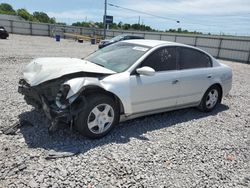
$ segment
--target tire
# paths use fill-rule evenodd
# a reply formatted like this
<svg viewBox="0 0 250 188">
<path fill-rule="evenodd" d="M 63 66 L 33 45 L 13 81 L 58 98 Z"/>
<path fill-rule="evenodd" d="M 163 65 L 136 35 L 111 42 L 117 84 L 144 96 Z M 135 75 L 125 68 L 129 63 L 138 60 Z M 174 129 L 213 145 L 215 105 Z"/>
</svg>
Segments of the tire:
<svg viewBox="0 0 250 188">
<path fill-rule="evenodd" d="M 221 102 L 222 94 L 221 88 L 217 85 L 214 85 L 212 86 L 208 89 L 204 95 L 198 108 L 202 111 L 205 112 L 211 112 L 217 105 L 217 104 Z"/>
<path fill-rule="evenodd" d="M 7 36 L 2 36 L 4 35 L 0 36 L 1 39 L 7 39 Z"/>
<path fill-rule="evenodd" d="M 83 111 L 81 111 L 75 121 L 75 128 L 83 135 L 89 138 L 95 139 L 96 138 L 100 138 L 108 134 L 114 127 L 119 121 L 119 109 L 115 102 L 111 97 L 104 95 L 92 95 L 86 98 L 88 102 L 87 102 L 86 106 Z"/>
</svg>

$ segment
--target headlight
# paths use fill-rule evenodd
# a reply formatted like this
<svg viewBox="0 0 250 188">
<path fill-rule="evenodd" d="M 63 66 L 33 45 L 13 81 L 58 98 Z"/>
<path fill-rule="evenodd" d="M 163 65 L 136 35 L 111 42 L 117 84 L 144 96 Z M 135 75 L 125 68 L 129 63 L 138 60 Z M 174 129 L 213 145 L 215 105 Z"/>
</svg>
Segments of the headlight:
<svg viewBox="0 0 250 188">
<path fill-rule="evenodd" d="M 69 104 L 69 100 L 67 100 L 67 96 L 70 89 L 70 86 L 66 84 L 62 85 L 58 93 L 57 94 L 56 98 L 55 102 L 56 100 L 56 104 L 59 108 L 63 109 L 67 108 Z"/>
</svg>

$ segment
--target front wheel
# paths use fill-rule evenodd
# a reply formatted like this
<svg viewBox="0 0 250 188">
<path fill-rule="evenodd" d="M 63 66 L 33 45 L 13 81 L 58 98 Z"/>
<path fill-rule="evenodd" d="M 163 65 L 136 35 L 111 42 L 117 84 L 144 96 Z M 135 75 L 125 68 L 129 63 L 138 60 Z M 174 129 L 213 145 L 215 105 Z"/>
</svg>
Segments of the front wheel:
<svg viewBox="0 0 250 188">
<path fill-rule="evenodd" d="M 201 111 L 208 112 L 212 111 L 221 100 L 222 94 L 220 87 L 216 85 L 214 85 L 210 87 L 206 92 L 203 97 L 201 102 L 199 106 L 199 108 Z"/>
<path fill-rule="evenodd" d="M 118 123 L 119 119 L 119 114 L 118 109 L 114 101 L 111 97 L 103 95 L 97 95 L 95 96 L 89 96 L 87 99 L 88 103 L 86 105 L 86 109 L 79 113 L 77 120 L 76 118 L 76 120 L 75 125 L 77 130 L 82 134 L 87 137 L 92 138 L 100 138 L 104 136 L 110 132 L 114 126 L 114 125 Z"/>
</svg>

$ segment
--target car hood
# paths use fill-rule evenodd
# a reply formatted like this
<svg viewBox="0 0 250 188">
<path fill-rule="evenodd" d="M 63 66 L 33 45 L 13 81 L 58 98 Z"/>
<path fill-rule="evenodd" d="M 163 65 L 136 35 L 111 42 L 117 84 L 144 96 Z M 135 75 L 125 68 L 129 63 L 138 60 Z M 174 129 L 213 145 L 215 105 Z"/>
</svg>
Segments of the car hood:
<svg viewBox="0 0 250 188">
<path fill-rule="evenodd" d="M 32 86 L 34 86 L 44 82 L 47 81 L 58 78 L 65 75 L 80 72 L 98 73 L 105 74 L 114 74 L 115 72 L 111 70 L 95 64 L 88 61 L 75 58 L 58 58 L 55 57 L 51 58 L 39 58 L 35 59 L 32 61 L 24 68 L 23 73 L 23 79 L 24 79 Z"/>
</svg>

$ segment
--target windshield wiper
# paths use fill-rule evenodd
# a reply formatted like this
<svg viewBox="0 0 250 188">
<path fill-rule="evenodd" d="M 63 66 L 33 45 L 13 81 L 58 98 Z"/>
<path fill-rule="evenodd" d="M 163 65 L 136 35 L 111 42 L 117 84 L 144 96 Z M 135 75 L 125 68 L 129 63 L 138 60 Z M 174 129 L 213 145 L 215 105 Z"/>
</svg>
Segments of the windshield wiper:
<svg viewBox="0 0 250 188">
<path fill-rule="evenodd" d="M 90 62 L 93 63 L 102 67 L 104 67 L 104 65 L 98 63 Z"/>
<path fill-rule="evenodd" d="M 87 61 L 94 64 L 98 65 L 102 67 L 106 67 L 104 65 L 97 63 L 87 60 L 85 61 Z M 85 59 L 84 58 L 84 60 L 85 60 Z"/>
</svg>

